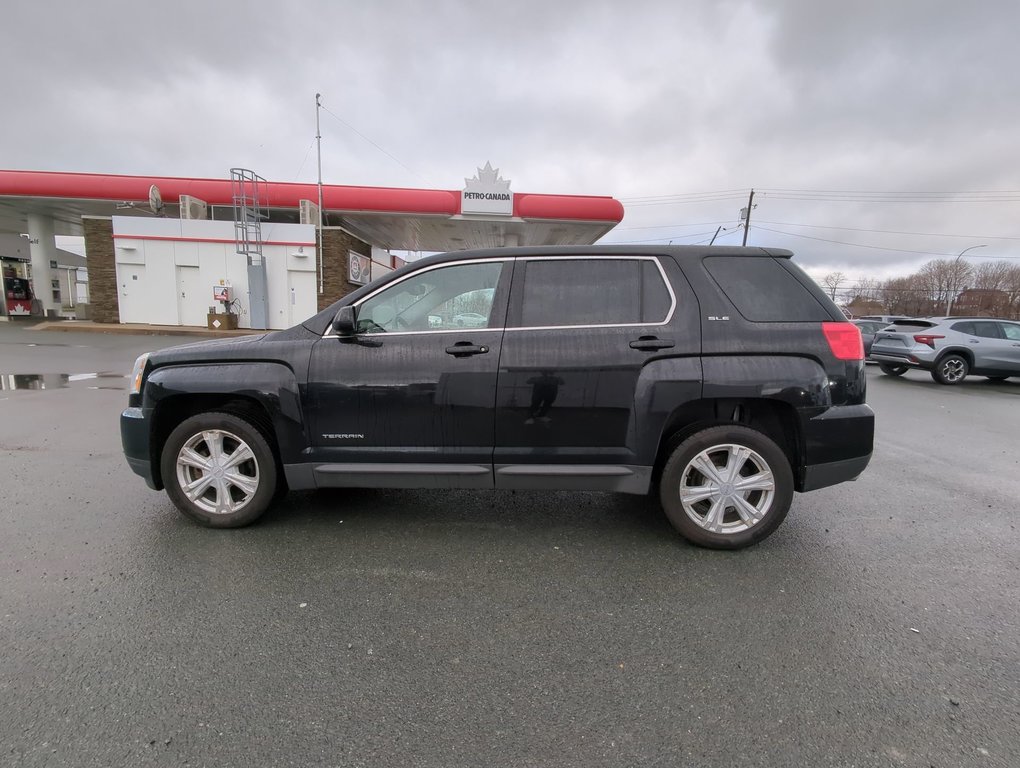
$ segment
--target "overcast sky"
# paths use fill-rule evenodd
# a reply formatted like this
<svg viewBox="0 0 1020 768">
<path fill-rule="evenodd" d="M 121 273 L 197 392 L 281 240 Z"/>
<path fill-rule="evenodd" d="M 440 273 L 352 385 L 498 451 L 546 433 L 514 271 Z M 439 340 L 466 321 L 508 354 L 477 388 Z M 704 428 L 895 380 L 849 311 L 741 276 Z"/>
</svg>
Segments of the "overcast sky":
<svg viewBox="0 0 1020 768">
<path fill-rule="evenodd" d="M 4 112 L 0 127 L 0 168 L 221 177 L 233 166 L 249 167 L 270 180 L 315 180 L 315 91 L 321 91 L 324 183 L 459 189 L 476 168 L 490 160 L 518 192 L 613 195 L 625 203 L 626 219 L 605 241 L 699 243 L 723 225 L 720 243 L 738 243 L 737 218 L 751 186 L 759 190 L 748 243 L 789 247 L 813 274 L 839 269 L 850 277 L 904 274 L 933 256 L 985 244 L 971 256 L 1020 258 L 1020 4 L 1015 0 L 857 0 L 852 3 L 823 0 L 610 2 L 553 0 L 389 2 L 132 2 L 8 0 L 0 13 L 0 51 Z M 981 192 L 950 201 L 929 193 Z M 811 190 L 799 199 L 777 190 Z M 894 249 L 851 247 L 826 239 Z"/>
</svg>

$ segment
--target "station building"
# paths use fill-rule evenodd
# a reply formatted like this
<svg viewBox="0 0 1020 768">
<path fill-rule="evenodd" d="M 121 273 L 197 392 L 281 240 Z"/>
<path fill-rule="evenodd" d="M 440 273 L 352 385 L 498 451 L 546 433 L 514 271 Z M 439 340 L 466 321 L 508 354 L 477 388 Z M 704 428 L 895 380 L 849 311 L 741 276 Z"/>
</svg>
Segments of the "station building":
<svg viewBox="0 0 1020 768">
<path fill-rule="evenodd" d="M 519 193 L 487 163 L 459 190 L 445 190 L 321 185 L 315 184 L 272 182 L 243 169 L 232 169 L 230 179 L 208 179 L 0 170 L 0 249 L 8 301 L 0 309 L 7 312 L 11 292 L 30 290 L 29 311 L 37 315 L 87 318 L 96 322 L 279 329 L 292 326 L 366 283 L 404 264 L 397 252 L 434 252 L 488 247 L 592 244 L 623 220 L 623 205 L 612 197 Z M 85 264 L 79 264 L 55 245 L 58 234 L 84 236 Z M 8 259 L 3 251 L 4 233 L 16 240 L 17 254 Z M 22 294 L 18 314 L 24 311 L 26 299 Z"/>
</svg>

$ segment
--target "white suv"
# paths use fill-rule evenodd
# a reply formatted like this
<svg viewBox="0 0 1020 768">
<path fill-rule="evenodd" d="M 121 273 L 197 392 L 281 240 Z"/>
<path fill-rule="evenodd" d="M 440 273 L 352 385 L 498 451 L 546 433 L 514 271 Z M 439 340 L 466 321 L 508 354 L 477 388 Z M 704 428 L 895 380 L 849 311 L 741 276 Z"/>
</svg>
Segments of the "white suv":
<svg viewBox="0 0 1020 768">
<path fill-rule="evenodd" d="M 1020 322 L 988 318 L 945 317 L 937 318 L 898 320 L 887 328 L 876 333 L 871 352 L 871 359 L 879 363 L 881 370 L 888 375 L 899 376 L 910 368 L 919 368 L 930 371 L 932 378 L 940 384 L 958 384 L 968 375 L 983 375 L 990 379 L 1001 380 L 1013 376 L 1020 376 Z"/>
</svg>

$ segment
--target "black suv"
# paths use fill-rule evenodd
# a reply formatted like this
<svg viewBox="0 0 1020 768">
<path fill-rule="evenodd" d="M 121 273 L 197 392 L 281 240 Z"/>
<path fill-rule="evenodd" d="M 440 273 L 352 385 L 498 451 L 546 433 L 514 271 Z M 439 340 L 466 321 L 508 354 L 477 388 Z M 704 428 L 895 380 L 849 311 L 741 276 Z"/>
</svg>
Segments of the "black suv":
<svg viewBox="0 0 1020 768">
<path fill-rule="evenodd" d="M 283 490 L 343 487 L 594 490 L 657 495 L 670 521 L 688 540 L 707 547 L 739 548 L 766 538 L 786 517 L 794 491 L 808 491 L 855 478 L 866 468 L 872 452 L 874 417 L 866 403 L 861 335 L 816 284 L 791 262 L 789 251 L 753 248 L 589 246 L 468 251 L 428 257 L 391 273 L 291 329 L 258 336 L 197 343 L 141 356 L 136 364 L 129 405 L 120 418 L 128 464 L 154 489 L 164 488 L 181 512 L 210 527 L 235 527 L 255 521 Z"/>
</svg>

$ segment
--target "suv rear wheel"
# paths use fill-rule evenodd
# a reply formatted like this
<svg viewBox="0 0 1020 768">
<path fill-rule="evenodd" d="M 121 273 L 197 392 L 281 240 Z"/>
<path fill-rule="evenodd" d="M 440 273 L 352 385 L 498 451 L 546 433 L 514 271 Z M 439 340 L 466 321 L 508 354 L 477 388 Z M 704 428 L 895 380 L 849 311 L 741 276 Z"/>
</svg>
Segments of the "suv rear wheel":
<svg viewBox="0 0 1020 768">
<path fill-rule="evenodd" d="M 894 365 L 886 363 L 880 363 L 879 368 L 884 374 L 892 376 L 901 376 L 908 370 L 908 366 L 904 365 Z"/>
<path fill-rule="evenodd" d="M 775 442 L 760 432 L 740 425 L 723 425 L 697 432 L 674 449 L 663 470 L 659 490 L 661 503 L 668 518 L 675 529 L 694 544 L 714 549 L 739 549 L 763 540 L 779 526 L 789 511 L 793 494 L 793 474 L 786 455 Z"/>
<path fill-rule="evenodd" d="M 956 354 L 949 354 L 940 359 L 931 372 L 932 378 L 938 383 L 945 385 L 950 385 L 957 384 L 963 381 L 969 372 L 969 363 L 963 356 Z"/>
<path fill-rule="evenodd" d="M 162 477 L 169 497 L 181 512 L 202 525 L 219 528 L 239 527 L 251 523 L 263 514 L 272 502 L 277 486 L 277 468 L 272 450 L 259 430 L 246 420 L 232 414 L 219 412 L 199 414 L 184 421 L 171 433 L 163 448 L 161 460 Z"/>
</svg>

